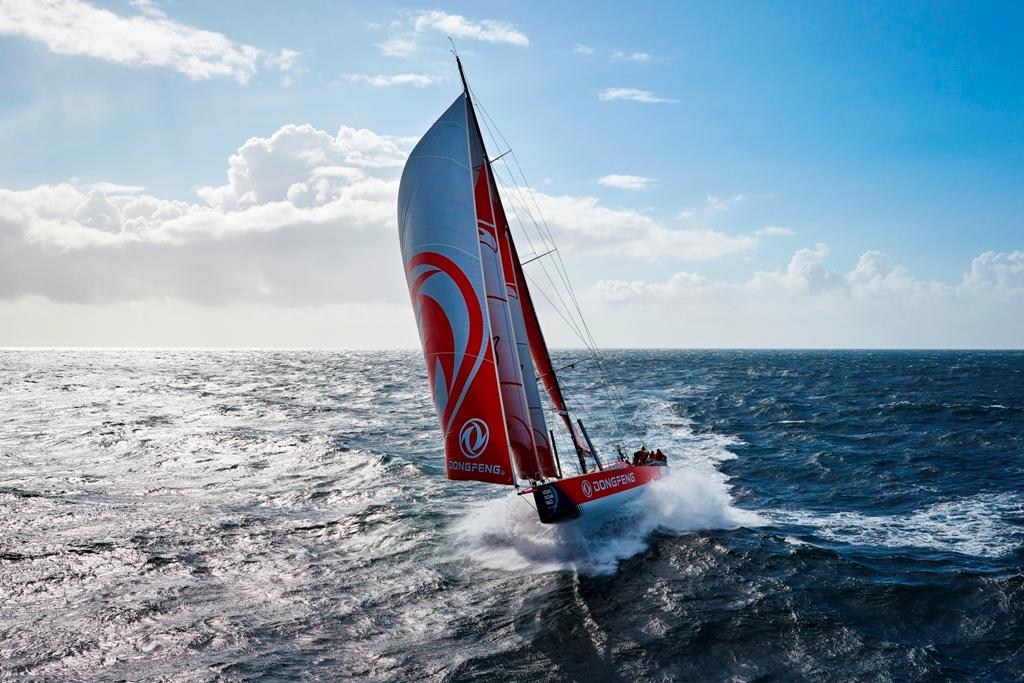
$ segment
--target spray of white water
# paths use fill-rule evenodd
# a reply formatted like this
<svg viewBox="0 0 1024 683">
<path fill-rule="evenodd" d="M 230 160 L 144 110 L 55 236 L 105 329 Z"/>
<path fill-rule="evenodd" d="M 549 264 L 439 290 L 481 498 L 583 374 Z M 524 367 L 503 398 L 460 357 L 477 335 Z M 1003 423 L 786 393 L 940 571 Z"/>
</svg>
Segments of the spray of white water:
<svg viewBox="0 0 1024 683">
<path fill-rule="evenodd" d="M 667 476 L 645 488 L 644 494 L 615 511 L 600 528 L 585 528 L 573 523 L 545 525 L 539 522 L 530 497 L 513 495 L 480 503 L 474 506 L 454 529 L 455 546 L 459 554 L 491 568 L 516 571 L 544 572 L 570 569 L 588 573 L 614 572 L 619 561 L 645 551 L 651 533 L 657 529 L 676 533 L 759 525 L 763 520 L 756 514 L 733 506 L 727 477 L 716 468 L 716 463 L 736 457 L 727 447 L 739 441 L 716 434 L 695 434 L 687 420 L 674 415 L 670 404 L 658 401 L 646 404 L 642 411 L 643 422 L 649 425 L 645 441 L 660 446 L 670 454 L 671 465 Z"/>
</svg>

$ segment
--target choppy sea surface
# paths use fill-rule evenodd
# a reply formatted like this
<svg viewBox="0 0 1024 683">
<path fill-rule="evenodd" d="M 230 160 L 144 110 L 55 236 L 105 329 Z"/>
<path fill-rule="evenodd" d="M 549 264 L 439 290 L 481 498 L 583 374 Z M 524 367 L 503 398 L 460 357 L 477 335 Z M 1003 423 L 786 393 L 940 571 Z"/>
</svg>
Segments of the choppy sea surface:
<svg viewBox="0 0 1024 683">
<path fill-rule="evenodd" d="M 612 351 L 605 357 L 623 395 L 626 442 L 661 446 L 672 459 L 671 477 L 652 488 L 632 515 L 589 536 L 537 523 L 527 503 L 502 487 L 450 482 L 443 477 L 439 434 L 419 353 L 237 350 L 0 350 L 0 677 L 5 679 L 102 680 L 314 679 L 847 681 L 1021 680 L 1024 665 L 1024 352 Z M 597 389 L 595 370 L 584 363 L 563 377 L 605 454 L 617 437 L 611 408 Z M 563 351 L 555 364 L 577 358 Z"/>
</svg>

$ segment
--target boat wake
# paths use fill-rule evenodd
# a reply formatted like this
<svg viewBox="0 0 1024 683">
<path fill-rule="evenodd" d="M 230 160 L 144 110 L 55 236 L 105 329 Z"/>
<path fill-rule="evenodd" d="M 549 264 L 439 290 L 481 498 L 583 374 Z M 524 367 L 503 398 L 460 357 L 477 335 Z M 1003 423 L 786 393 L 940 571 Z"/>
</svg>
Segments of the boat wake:
<svg viewBox="0 0 1024 683">
<path fill-rule="evenodd" d="M 568 570 L 589 574 L 614 573 L 619 562 L 647 550 L 651 533 L 657 530 L 673 533 L 757 526 L 765 522 L 758 514 L 734 506 L 727 477 L 715 467 L 718 462 L 737 457 L 726 448 L 738 440 L 715 434 L 695 434 L 687 420 L 673 415 L 670 404 L 661 401 L 644 404 L 644 422 L 649 425 L 646 441 L 661 445 L 672 457 L 668 475 L 646 487 L 641 496 L 607 515 L 600 527 L 588 527 L 574 523 L 547 525 L 539 523 L 531 497 L 514 495 L 476 503 L 453 529 L 455 553 L 489 568 L 510 571 L 546 572 Z"/>
</svg>

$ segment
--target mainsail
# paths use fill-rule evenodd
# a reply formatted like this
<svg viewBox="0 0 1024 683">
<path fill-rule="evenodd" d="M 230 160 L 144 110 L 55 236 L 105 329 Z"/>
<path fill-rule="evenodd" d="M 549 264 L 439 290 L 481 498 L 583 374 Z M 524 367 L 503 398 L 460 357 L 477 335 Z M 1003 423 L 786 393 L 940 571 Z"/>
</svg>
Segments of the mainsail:
<svg viewBox="0 0 1024 683">
<path fill-rule="evenodd" d="M 467 96 L 460 95 L 417 144 L 407 161 L 400 183 L 398 205 L 398 226 L 405 271 L 421 337 L 433 398 L 444 436 L 447 477 L 453 479 L 469 479 L 501 484 L 515 484 L 510 461 L 509 445 L 495 365 L 495 359 L 476 224 L 476 215 L 469 152 Z"/>
<path fill-rule="evenodd" d="M 421 337 L 433 397 L 445 439 L 446 476 L 512 485 L 518 478 L 533 481 L 561 477 L 541 405 L 538 378 L 542 380 L 553 405 L 567 427 L 578 455 L 591 451 L 570 420 L 526 282 L 467 87 L 413 149 L 400 181 L 398 225 L 407 279 Z"/>
</svg>

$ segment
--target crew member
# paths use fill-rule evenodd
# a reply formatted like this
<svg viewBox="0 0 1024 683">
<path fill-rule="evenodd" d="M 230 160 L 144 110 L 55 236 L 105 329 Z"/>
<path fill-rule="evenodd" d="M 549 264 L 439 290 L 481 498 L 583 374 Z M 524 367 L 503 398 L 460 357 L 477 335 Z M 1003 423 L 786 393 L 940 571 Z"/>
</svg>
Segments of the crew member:
<svg viewBox="0 0 1024 683">
<path fill-rule="evenodd" d="M 646 465 L 651 455 L 651 454 L 646 448 L 642 446 L 640 450 L 639 450 L 634 453 L 633 462 L 634 465 L 639 466 Z"/>
</svg>

